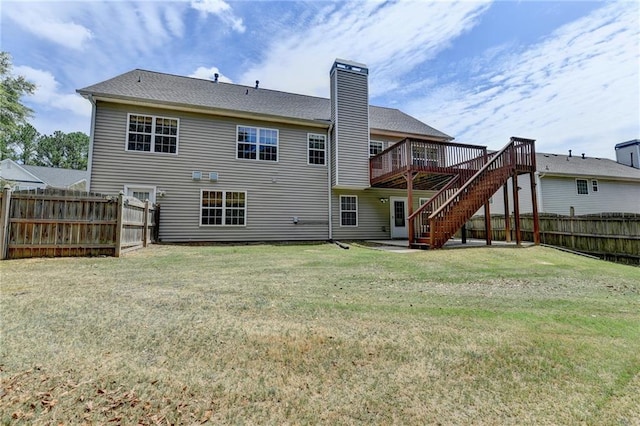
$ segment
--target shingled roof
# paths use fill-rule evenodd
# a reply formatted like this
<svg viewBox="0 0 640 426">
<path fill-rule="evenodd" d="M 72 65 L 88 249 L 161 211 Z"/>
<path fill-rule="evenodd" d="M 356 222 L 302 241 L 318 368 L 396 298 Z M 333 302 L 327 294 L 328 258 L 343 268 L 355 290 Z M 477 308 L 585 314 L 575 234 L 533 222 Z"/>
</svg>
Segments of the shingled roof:
<svg viewBox="0 0 640 426">
<path fill-rule="evenodd" d="M 536 156 L 537 169 L 540 174 L 557 175 L 580 176 L 606 178 L 640 181 L 640 169 L 636 169 L 632 167 L 618 163 L 612 160 L 603 158 L 572 156 L 558 154 L 542 153 L 537 153 Z"/>
<path fill-rule="evenodd" d="M 330 99 L 227 83 L 161 73 L 137 69 L 76 91 L 82 95 L 126 101 L 142 101 L 167 106 L 202 109 L 223 114 L 237 112 L 249 113 L 268 118 L 282 118 L 316 122 L 327 125 L 330 121 Z M 452 137 L 404 113 L 398 109 L 370 106 L 370 129 L 426 136 L 451 141 Z"/>
</svg>

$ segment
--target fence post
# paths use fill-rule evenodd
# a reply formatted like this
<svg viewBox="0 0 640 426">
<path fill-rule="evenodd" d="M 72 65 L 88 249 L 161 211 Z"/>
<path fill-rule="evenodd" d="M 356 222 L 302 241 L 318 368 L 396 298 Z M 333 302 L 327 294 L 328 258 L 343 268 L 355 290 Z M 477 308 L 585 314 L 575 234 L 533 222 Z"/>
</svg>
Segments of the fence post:
<svg viewBox="0 0 640 426">
<path fill-rule="evenodd" d="M 143 247 L 147 247 L 148 243 L 148 237 L 149 217 L 149 199 L 145 200 L 144 217 L 144 225 L 142 235 L 143 243 Z"/>
<path fill-rule="evenodd" d="M 0 259 L 7 259 L 8 255 L 8 248 L 10 212 L 11 188 L 9 185 L 5 185 L 3 189 L 2 199 L 0 207 Z"/>
<path fill-rule="evenodd" d="M 118 195 L 117 210 L 116 236 L 114 257 L 120 257 L 121 251 L 121 247 L 123 228 L 123 216 L 124 202 L 123 204 L 124 196 L 124 192 L 120 191 Z"/>
</svg>

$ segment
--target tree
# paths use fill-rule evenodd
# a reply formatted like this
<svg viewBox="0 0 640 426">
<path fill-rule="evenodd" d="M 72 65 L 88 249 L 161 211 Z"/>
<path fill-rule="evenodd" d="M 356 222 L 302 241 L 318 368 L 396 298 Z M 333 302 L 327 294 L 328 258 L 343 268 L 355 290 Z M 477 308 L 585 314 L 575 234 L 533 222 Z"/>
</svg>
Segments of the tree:
<svg viewBox="0 0 640 426">
<path fill-rule="evenodd" d="M 40 133 L 30 124 L 25 124 L 20 126 L 6 139 L 10 142 L 8 146 L 12 153 L 11 158 L 23 164 L 30 165 L 36 161 L 36 153 L 40 137 Z"/>
<path fill-rule="evenodd" d="M 37 165 L 62 168 L 86 170 L 88 161 L 89 136 L 81 132 L 75 132 L 67 134 L 61 131 L 56 131 L 51 135 L 45 135 L 40 137 L 37 145 L 36 160 Z"/>
<path fill-rule="evenodd" d="M 26 120 L 32 115 L 33 111 L 21 103 L 20 98 L 24 95 L 33 93 L 36 86 L 32 83 L 28 81 L 22 76 L 13 76 L 11 73 L 12 66 L 11 61 L 11 56 L 6 52 L 0 52 L 0 140 L 1 138 L 0 148 L 2 157 L 5 158 L 5 154 L 10 151 L 8 138 L 17 128 L 21 124 L 26 124 Z"/>
</svg>

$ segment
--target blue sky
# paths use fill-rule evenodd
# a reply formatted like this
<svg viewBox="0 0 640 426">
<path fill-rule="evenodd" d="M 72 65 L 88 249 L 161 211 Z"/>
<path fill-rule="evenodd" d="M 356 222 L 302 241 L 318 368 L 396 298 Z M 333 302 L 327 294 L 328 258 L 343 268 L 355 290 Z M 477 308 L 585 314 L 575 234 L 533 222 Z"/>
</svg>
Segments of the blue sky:
<svg viewBox="0 0 640 426">
<path fill-rule="evenodd" d="M 454 1 L 330 2 L 196 0 L 192 1 L 1 1 L 1 49 L 12 54 L 15 74 L 24 75 L 39 86 L 35 94 L 23 99 L 36 113 L 31 123 L 42 133 L 89 131 L 91 104 L 74 91 L 135 68 L 206 78 L 217 72 L 227 81 L 251 85 L 258 79 L 262 88 L 328 97 L 330 68 L 335 58 L 345 58 L 369 65 L 371 104 L 398 108 L 455 137 L 460 142 L 485 145 L 495 150 L 503 146 L 511 135 L 537 139 L 537 151 L 565 153 L 569 150 L 595 157 L 615 158 L 614 144 L 640 137 L 640 2 L 516 1 Z"/>
</svg>

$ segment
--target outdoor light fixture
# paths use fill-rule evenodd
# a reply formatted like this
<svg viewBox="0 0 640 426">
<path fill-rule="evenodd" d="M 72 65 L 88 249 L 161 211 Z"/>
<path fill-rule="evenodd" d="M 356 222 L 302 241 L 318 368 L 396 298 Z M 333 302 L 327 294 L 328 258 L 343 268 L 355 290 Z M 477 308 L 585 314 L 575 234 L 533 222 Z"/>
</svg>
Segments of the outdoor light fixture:
<svg viewBox="0 0 640 426">
<path fill-rule="evenodd" d="M 383 204 L 388 202 L 390 200 L 387 198 L 381 198 L 379 199 L 382 204 L 383 202 Z"/>
</svg>

